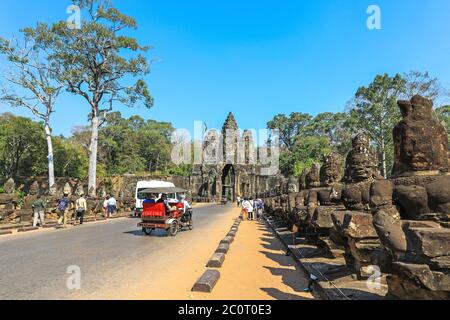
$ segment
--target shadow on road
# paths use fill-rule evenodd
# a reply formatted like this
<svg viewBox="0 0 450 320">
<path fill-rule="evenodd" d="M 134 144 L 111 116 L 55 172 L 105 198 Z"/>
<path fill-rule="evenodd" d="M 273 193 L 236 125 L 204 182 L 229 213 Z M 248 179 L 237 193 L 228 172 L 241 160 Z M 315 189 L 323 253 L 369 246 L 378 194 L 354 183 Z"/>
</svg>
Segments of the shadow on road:
<svg viewBox="0 0 450 320">
<path fill-rule="evenodd" d="M 155 230 L 151 235 L 147 235 L 141 230 L 136 230 L 132 231 L 128 231 L 123 233 L 125 234 L 132 235 L 138 237 L 148 238 L 155 237 L 168 237 L 168 235 L 166 231 L 160 230 Z"/>
<path fill-rule="evenodd" d="M 143 231 L 139 229 L 140 230 L 135 230 L 131 231 L 123 232 L 125 234 L 132 235 L 138 237 L 142 237 L 149 238 L 154 237 L 156 238 L 169 237 L 169 234 L 164 230 L 154 230 L 150 235 L 146 235 Z M 191 230 L 183 229 L 178 232 L 179 235 L 186 232 Z"/>
<path fill-rule="evenodd" d="M 277 300 L 285 301 L 294 300 L 314 300 L 312 299 L 303 297 L 293 294 L 283 292 L 278 289 L 274 288 L 261 288 L 261 290 L 265 292 L 272 297 Z"/>
</svg>

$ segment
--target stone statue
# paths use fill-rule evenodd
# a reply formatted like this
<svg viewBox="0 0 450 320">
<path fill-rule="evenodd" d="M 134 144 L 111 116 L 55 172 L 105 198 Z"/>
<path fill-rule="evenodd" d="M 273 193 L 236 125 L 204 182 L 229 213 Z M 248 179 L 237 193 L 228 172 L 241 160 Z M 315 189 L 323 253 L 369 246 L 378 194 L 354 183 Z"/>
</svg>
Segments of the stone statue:
<svg viewBox="0 0 450 320">
<path fill-rule="evenodd" d="M 63 193 L 70 196 L 71 194 L 72 196 L 72 189 L 71 185 L 67 182 L 64 187 L 63 189 Z"/>
<path fill-rule="evenodd" d="M 39 184 L 36 180 L 30 187 L 28 194 L 34 196 L 34 195 L 38 195 L 39 193 Z"/>
<path fill-rule="evenodd" d="M 295 193 L 299 192 L 299 183 L 297 178 L 293 176 L 291 176 L 290 178 L 289 176 L 288 187 L 288 193 Z"/>
<path fill-rule="evenodd" d="M 315 188 L 320 187 L 320 165 L 318 164 L 313 164 L 313 165 L 310 171 L 306 176 L 306 187 L 309 188 Z"/>
<path fill-rule="evenodd" d="M 75 193 L 77 196 L 81 196 L 85 194 L 84 191 L 84 189 L 82 185 L 78 185 L 76 189 Z"/>
<path fill-rule="evenodd" d="M 370 184 L 377 179 L 382 179 L 378 172 L 377 165 L 377 157 L 370 147 L 369 140 L 364 134 L 358 134 L 353 139 L 352 143 L 353 147 L 346 158 L 345 175 L 343 181 L 346 184 L 342 191 L 341 197 L 345 207 L 349 210 L 362 210 L 369 211 L 370 191 Z"/>
<path fill-rule="evenodd" d="M 346 160 L 344 182 L 349 183 L 356 183 L 376 179 L 380 179 L 381 177 L 378 172 L 377 157 L 370 147 L 369 139 L 363 134 L 358 134 L 353 138 L 352 143 L 353 148 L 349 153 Z"/>
<path fill-rule="evenodd" d="M 310 170 L 307 169 L 303 170 L 301 175 L 300 178 L 300 189 L 303 190 L 307 189 L 307 187 L 306 178 L 309 173 L 309 171 Z"/>
<path fill-rule="evenodd" d="M 15 191 L 15 185 L 16 187 L 14 180 L 11 178 L 7 180 L 4 185 L 4 190 L 6 194 L 13 194 Z"/>
<path fill-rule="evenodd" d="M 417 95 L 409 101 L 399 101 L 398 105 L 401 111 L 403 118 L 394 129 L 395 161 L 393 171 L 393 176 L 411 175 L 418 172 L 424 171 L 449 172 L 449 151 L 448 136 L 445 128 L 433 115 L 433 102 L 430 100 Z"/>
<path fill-rule="evenodd" d="M 403 117 L 394 130 L 395 157 L 393 187 L 386 181 L 372 185 L 371 207 L 375 207 L 374 216 L 374 225 L 383 246 L 392 258 L 391 276 L 387 279 L 390 297 L 402 299 L 450 299 L 450 225 L 450 177 L 446 174 L 448 170 L 448 138 L 445 128 L 432 115 L 432 101 L 416 95 L 409 101 L 398 101 Z M 394 206 L 399 207 L 402 220 L 396 216 Z"/>
<path fill-rule="evenodd" d="M 320 171 L 320 179 L 322 186 L 330 186 L 337 182 L 341 181 L 343 174 L 343 166 L 342 161 L 340 155 L 336 152 L 332 152 L 332 153 L 324 157 L 323 161 L 323 165 Z"/>
</svg>

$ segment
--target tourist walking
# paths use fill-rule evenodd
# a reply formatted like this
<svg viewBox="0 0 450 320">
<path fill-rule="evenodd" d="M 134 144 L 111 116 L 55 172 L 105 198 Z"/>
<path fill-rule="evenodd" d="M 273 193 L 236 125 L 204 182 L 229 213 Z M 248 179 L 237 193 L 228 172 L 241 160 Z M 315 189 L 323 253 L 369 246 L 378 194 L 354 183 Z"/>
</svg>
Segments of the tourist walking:
<svg viewBox="0 0 450 320">
<path fill-rule="evenodd" d="M 70 201 L 68 193 L 64 193 L 63 197 L 58 201 L 58 204 L 57 209 L 59 217 L 58 224 L 64 228 L 67 228 L 68 213 L 70 208 Z"/>
<path fill-rule="evenodd" d="M 254 202 L 253 206 L 254 210 L 254 220 L 259 220 L 259 210 L 258 212 L 259 199 L 255 199 Z"/>
<path fill-rule="evenodd" d="M 117 202 L 113 195 L 108 200 L 108 206 L 107 204 L 108 212 L 108 216 L 110 219 L 115 212 L 116 212 L 117 208 Z"/>
<path fill-rule="evenodd" d="M 248 219 L 248 213 L 249 201 L 245 196 L 244 199 L 242 203 L 242 220 L 245 221 Z"/>
<path fill-rule="evenodd" d="M 254 211 L 255 213 L 254 206 L 254 201 L 251 197 L 250 200 L 248 202 L 248 219 L 249 221 L 253 221 L 254 219 Z"/>
<path fill-rule="evenodd" d="M 264 207 L 264 203 L 262 199 L 258 199 L 258 221 L 261 221 L 263 219 Z"/>
<path fill-rule="evenodd" d="M 33 202 L 32 207 L 34 215 L 33 223 L 33 227 L 37 227 L 38 221 L 39 219 L 40 221 L 40 226 L 43 227 L 45 226 L 45 214 L 46 202 L 42 199 L 41 195 L 37 195 L 37 200 Z"/>
<path fill-rule="evenodd" d="M 77 222 L 79 218 L 80 224 L 81 225 L 82 225 L 84 221 L 84 216 L 87 210 L 87 204 L 86 199 L 85 199 L 83 194 L 81 194 L 79 199 L 77 199 L 76 204 L 76 210 L 75 225 Z"/>
</svg>

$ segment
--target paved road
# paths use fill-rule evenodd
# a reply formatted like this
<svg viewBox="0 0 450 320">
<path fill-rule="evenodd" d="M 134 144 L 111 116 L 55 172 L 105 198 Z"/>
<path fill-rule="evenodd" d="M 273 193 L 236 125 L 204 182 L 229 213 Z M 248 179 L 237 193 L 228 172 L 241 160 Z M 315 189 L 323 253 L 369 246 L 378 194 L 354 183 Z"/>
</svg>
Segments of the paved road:
<svg viewBox="0 0 450 320">
<path fill-rule="evenodd" d="M 169 266 L 176 261 L 178 255 L 177 250 L 186 250 L 191 242 L 206 241 L 202 238 L 203 230 L 214 227 L 214 222 L 230 212 L 229 208 L 218 206 L 208 206 L 195 209 L 195 230 L 180 233 L 176 238 L 167 238 L 164 231 L 158 232 L 150 237 L 142 235 L 141 230 L 137 227 L 138 219 L 121 219 L 94 223 L 65 230 L 54 230 L 0 238 L 0 299 L 66 299 L 122 297 L 113 291 L 127 283 L 132 291 L 137 284 L 144 268 L 148 269 L 149 261 L 154 261 L 160 270 L 164 265 Z M 82 290 L 68 290 L 66 285 L 68 277 L 67 270 L 68 266 L 79 266 L 82 272 Z M 124 294 L 123 298 L 127 299 L 131 297 Z"/>
</svg>

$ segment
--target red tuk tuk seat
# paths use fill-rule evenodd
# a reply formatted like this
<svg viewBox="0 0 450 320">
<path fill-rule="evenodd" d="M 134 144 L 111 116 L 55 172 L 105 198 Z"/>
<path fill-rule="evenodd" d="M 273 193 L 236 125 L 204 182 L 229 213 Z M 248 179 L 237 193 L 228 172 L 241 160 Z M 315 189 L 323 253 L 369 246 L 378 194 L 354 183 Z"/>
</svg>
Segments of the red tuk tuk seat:
<svg viewBox="0 0 450 320">
<path fill-rule="evenodd" d="M 165 217 L 166 213 L 164 203 L 145 203 L 144 201 L 143 208 L 143 212 L 142 216 L 147 217 Z"/>
</svg>

